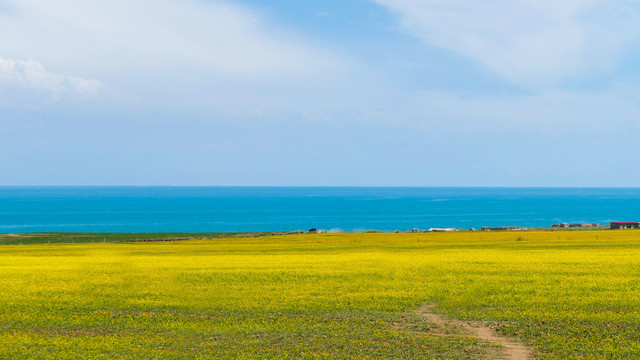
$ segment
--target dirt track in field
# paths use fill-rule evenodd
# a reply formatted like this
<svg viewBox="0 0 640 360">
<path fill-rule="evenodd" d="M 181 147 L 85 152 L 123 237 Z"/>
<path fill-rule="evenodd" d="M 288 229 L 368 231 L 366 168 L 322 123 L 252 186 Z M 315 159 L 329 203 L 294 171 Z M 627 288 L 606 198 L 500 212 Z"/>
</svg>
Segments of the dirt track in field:
<svg viewBox="0 0 640 360">
<path fill-rule="evenodd" d="M 500 336 L 494 329 L 481 322 L 470 322 L 446 318 L 432 312 L 434 304 L 428 304 L 417 310 L 418 314 L 430 322 L 442 326 L 452 326 L 463 329 L 466 332 L 477 338 L 490 343 L 500 345 L 502 349 L 497 353 L 493 356 L 498 359 L 523 360 L 533 359 L 531 350 L 518 339 Z"/>
</svg>

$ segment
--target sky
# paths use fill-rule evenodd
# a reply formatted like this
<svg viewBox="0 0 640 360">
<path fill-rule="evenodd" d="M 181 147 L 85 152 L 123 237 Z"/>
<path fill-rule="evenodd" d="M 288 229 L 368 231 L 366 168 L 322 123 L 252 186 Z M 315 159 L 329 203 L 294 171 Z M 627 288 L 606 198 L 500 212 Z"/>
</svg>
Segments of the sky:
<svg viewBox="0 0 640 360">
<path fill-rule="evenodd" d="M 640 63 L 640 2 L 628 0 L 325 0 L 321 1 L 197 0 L 0 0 L 0 186 L 58 185 L 281 186 L 409 186 L 640 187 Z"/>
</svg>

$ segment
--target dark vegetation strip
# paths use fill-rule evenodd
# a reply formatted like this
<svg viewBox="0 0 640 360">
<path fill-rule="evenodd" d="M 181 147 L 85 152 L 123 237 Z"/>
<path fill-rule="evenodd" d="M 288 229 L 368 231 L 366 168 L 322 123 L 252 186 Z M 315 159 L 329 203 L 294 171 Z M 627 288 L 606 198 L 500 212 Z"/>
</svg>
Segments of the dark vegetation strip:
<svg viewBox="0 0 640 360">
<path fill-rule="evenodd" d="M 178 241 L 210 239 L 241 238 L 272 236 L 291 234 L 297 234 L 296 232 L 292 233 L 278 232 L 264 232 L 242 233 L 235 233 L 42 233 L 0 234 L 0 245 L 40 244 L 81 243 L 114 243 L 147 242 Z"/>
</svg>

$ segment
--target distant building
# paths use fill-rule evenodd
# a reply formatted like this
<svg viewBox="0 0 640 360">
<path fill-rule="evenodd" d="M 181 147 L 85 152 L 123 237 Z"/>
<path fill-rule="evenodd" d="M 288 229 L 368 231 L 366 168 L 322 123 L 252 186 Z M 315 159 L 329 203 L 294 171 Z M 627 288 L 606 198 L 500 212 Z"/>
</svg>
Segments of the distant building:
<svg viewBox="0 0 640 360">
<path fill-rule="evenodd" d="M 611 222 L 610 224 L 610 228 L 613 229 L 635 229 L 640 228 L 640 223 L 638 222 Z"/>
<path fill-rule="evenodd" d="M 586 228 L 597 227 L 600 225 L 598 224 L 586 224 L 588 223 L 580 224 L 573 224 L 565 223 L 561 223 L 559 224 L 554 224 L 553 223 L 552 228 Z"/>
<path fill-rule="evenodd" d="M 529 229 L 526 227 L 509 226 L 489 227 L 486 226 L 481 228 L 482 231 L 526 231 Z"/>
<path fill-rule="evenodd" d="M 592 224 L 584 223 L 582 224 L 570 224 L 569 227 L 576 228 L 576 227 L 581 228 L 586 228 L 597 227 L 600 225 L 598 224 Z"/>
<path fill-rule="evenodd" d="M 457 229 L 453 228 L 430 228 L 430 229 L 426 231 L 431 232 L 450 232 L 457 231 Z"/>
</svg>

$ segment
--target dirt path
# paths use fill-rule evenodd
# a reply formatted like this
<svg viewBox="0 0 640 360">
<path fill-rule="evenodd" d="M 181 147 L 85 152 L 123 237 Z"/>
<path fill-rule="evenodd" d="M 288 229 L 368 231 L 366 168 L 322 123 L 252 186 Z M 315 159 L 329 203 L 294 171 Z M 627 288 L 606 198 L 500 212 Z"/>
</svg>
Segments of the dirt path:
<svg viewBox="0 0 640 360">
<path fill-rule="evenodd" d="M 0 237 L 13 238 L 17 238 L 22 236 L 19 234 L 9 233 L 7 234 L 0 234 Z"/>
<path fill-rule="evenodd" d="M 428 321 L 437 325 L 444 326 L 448 324 L 463 329 L 479 339 L 502 346 L 503 350 L 497 356 L 500 358 L 515 360 L 526 360 L 533 359 L 530 349 L 517 339 L 500 336 L 490 327 L 480 322 L 469 322 L 446 318 L 432 312 L 434 305 L 429 304 L 420 308 L 417 312 Z"/>
</svg>

